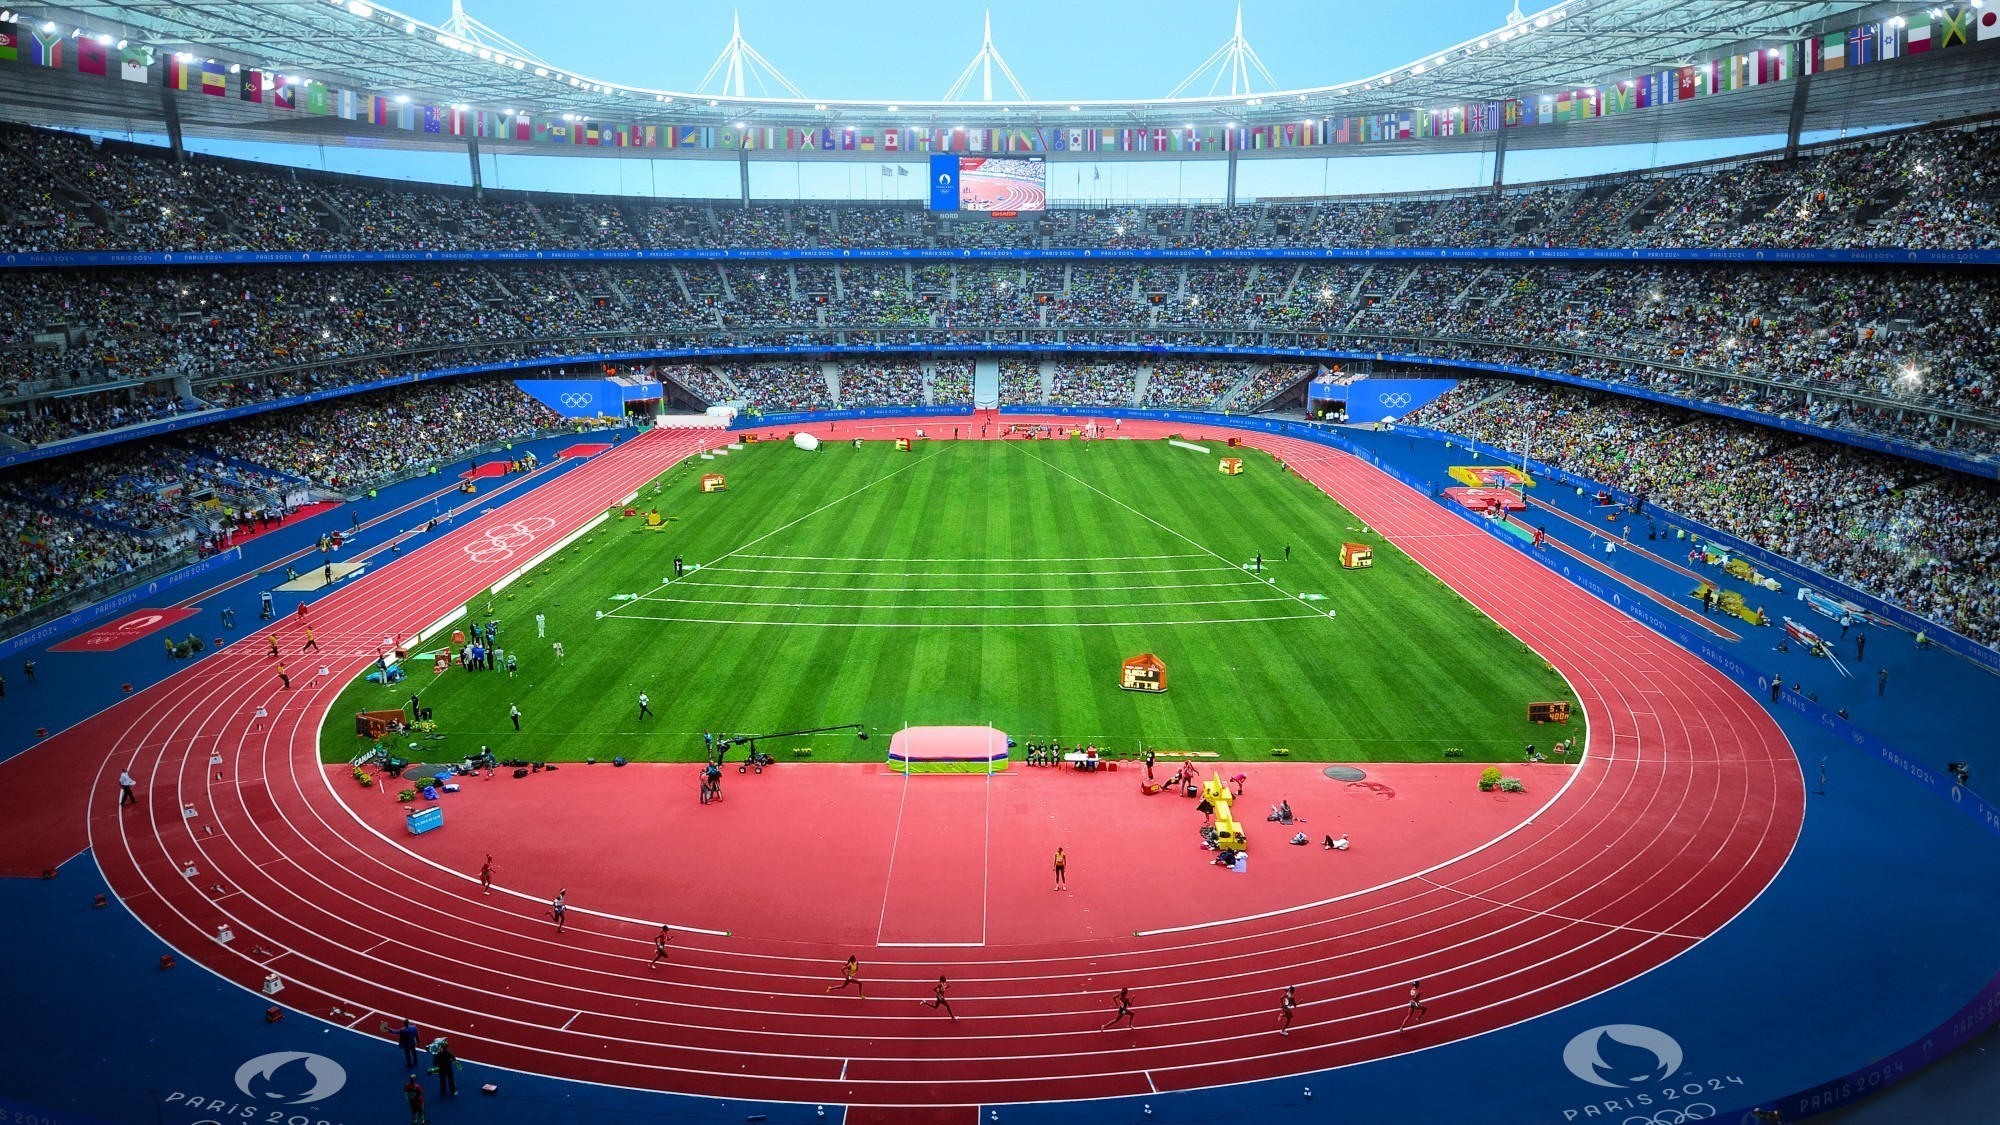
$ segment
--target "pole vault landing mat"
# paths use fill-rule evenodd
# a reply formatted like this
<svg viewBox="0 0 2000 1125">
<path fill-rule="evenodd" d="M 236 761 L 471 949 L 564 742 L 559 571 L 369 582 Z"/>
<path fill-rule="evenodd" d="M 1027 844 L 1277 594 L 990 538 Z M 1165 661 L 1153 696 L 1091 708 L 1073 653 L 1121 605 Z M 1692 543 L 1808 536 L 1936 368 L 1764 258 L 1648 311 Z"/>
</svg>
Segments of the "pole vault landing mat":
<svg viewBox="0 0 2000 1125">
<path fill-rule="evenodd" d="M 107 652 L 119 649 L 137 640 L 194 615 L 198 609 L 144 609 L 136 611 L 114 622 L 103 625 L 50 647 L 50 652 Z"/>
<path fill-rule="evenodd" d="M 591 457 L 609 450 L 612 446 L 607 443 L 581 443 L 564 448 L 558 456 L 564 459 L 582 459 Z"/>
<path fill-rule="evenodd" d="M 473 469 L 460 474 L 462 478 L 470 479 L 475 478 L 500 477 L 506 475 L 508 471 L 508 465 L 506 461 L 496 460 L 476 465 Z"/>
</svg>

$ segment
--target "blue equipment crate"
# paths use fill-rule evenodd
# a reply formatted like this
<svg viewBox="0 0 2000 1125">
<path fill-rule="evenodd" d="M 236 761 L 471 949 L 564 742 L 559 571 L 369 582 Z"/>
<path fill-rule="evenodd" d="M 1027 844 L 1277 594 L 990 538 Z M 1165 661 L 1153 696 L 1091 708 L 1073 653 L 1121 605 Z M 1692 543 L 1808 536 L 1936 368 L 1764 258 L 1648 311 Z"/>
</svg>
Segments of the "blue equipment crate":
<svg viewBox="0 0 2000 1125">
<path fill-rule="evenodd" d="M 413 810 L 407 815 L 406 822 L 410 834 L 421 834 L 441 827 L 444 822 L 444 809 L 440 806 L 432 805 Z"/>
</svg>

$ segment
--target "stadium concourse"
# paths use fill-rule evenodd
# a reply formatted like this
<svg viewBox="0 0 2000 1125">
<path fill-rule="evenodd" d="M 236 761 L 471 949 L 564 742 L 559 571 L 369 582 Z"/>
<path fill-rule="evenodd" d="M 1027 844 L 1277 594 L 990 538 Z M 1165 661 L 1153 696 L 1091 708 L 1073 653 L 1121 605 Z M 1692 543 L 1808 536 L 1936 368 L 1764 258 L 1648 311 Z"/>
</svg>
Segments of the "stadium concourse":
<svg viewBox="0 0 2000 1125">
<path fill-rule="evenodd" d="M 667 908 L 676 933 L 669 965 L 647 969 L 654 912 L 638 918 L 572 903 L 569 938 L 557 944 L 539 903 L 561 868 L 505 872 L 480 896 L 475 871 L 387 840 L 345 809 L 315 764 L 318 717 L 379 635 L 429 621 L 518 563 L 455 549 L 490 522 L 576 524 L 703 445 L 697 431 L 656 431 L 537 484 L 441 539 L 313 603 L 334 673 L 281 696 L 257 648 L 225 649 L 4 763 L 8 835 L 0 849 L 15 864 L 88 846 L 108 891 L 154 939 L 144 941 L 122 914 L 90 911 L 99 875 L 70 862 L 55 881 L 8 884 L 10 941 L 81 990 L 36 1008 L 36 1033 L 59 1048 L 30 1103 L 48 1105 L 70 1076 L 139 1060 L 146 1086 L 174 1121 L 255 1104 L 261 1060 L 301 1049 L 338 1066 L 345 1087 L 313 1112 L 364 1120 L 393 1093 L 397 1057 L 379 1030 L 407 1016 L 449 1035 L 468 1064 L 467 1085 L 496 1085 L 479 1116 L 537 1120 L 558 1105 L 576 1113 L 760 1114 L 773 1121 L 1192 1120 L 1251 1107 L 1270 1120 L 1316 1120 L 1315 1109 L 1454 1121 L 1469 1096 L 1499 1121 L 1594 1117 L 1679 1101 L 1696 1119 L 1767 1104 L 1853 1065 L 1893 1039 L 1950 1025 L 1992 967 L 1877 956 L 1886 941 L 1914 949 L 1989 923 L 1993 900 L 1922 872 L 1885 878 L 1901 855 L 1850 846 L 1865 824 L 1935 854 L 1986 845 L 1970 821 L 1933 815 L 1929 797 L 1865 758 L 1844 752 L 1827 797 L 1809 793 L 1798 759 L 1840 747 L 1787 707 L 1774 711 L 1616 611 L 1361 460 L 1309 438 L 1241 431 L 1246 442 L 1277 454 L 1566 672 L 1593 719 L 1591 747 L 1574 780 L 1544 806 L 1457 857 L 1389 857 L 1381 883 L 1336 899 L 1200 918 L 1177 933 L 972 946 L 883 946 L 866 955 L 871 1001 L 817 997 L 851 943 L 825 941 L 802 887 L 775 918 L 736 934 L 725 901 Z M 145 1049 L 90 1013 L 93 992 L 191 1033 Z M 829 422 L 836 437 L 909 437 L 975 416 Z M 629 836 L 612 822 L 512 826 L 614 850 Z M 117 1121 L 132 1096 L 71 1088 L 56 1105 Z M 1864 909 L 1812 906 L 1880 866 L 1884 879 Z M 914 1009 L 933 972 L 946 972 L 958 1020 Z M 1122 986 L 1135 990 L 1140 1027 L 1097 1032 Z M 721 861 L 743 882 L 781 880 L 777 862 L 738 854 Z M 1787 1036 L 1743 1036 L 1742 1011 L 1783 1011 Z M 1426 978 L 1424 1022 L 1401 1031 L 1407 977 Z M 1276 996 L 1301 984 L 1302 1010 L 1287 1037 L 1276 1036 Z M 1133 440 L 1187 430 L 1177 422 L 1122 421 L 1114 431 Z M 144 775 L 140 808 L 120 808 L 118 768 Z M 160 941 L 218 977 L 149 963 Z M 262 1023 L 269 973 L 284 982 L 275 997 L 293 1017 Z M 1800 991 L 1802 971 L 1871 986 Z M 1036 896 L 997 891 L 987 909 L 1031 910 Z M 1864 1017 L 1884 1029 L 1879 1044 L 1857 1045 L 1847 1028 Z M 1136 888 L 1105 889 L 1093 907 L 1116 913 Z M 1029 415 L 984 416 L 985 425 L 1067 422 Z M 288 650 L 304 632 L 289 619 L 277 631 Z"/>
</svg>

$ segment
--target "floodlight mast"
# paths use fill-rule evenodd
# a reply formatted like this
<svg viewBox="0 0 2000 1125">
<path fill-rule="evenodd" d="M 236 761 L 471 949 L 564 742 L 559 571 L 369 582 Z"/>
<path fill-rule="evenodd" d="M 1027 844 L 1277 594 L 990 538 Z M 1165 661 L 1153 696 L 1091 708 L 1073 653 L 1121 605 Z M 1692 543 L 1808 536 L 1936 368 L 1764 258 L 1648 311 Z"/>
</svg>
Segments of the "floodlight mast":
<svg viewBox="0 0 2000 1125">
<path fill-rule="evenodd" d="M 979 76 L 983 102 L 993 102 L 993 73 L 996 65 L 1005 81 L 1014 89 L 1015 100 L 1032 101 L 992 41 L 990 9 L 985 12 L 983 45 L 965 69 L 943 96 L 942 101 L 958 101 L 968 91 L 975 75 Z"/>
</svg>

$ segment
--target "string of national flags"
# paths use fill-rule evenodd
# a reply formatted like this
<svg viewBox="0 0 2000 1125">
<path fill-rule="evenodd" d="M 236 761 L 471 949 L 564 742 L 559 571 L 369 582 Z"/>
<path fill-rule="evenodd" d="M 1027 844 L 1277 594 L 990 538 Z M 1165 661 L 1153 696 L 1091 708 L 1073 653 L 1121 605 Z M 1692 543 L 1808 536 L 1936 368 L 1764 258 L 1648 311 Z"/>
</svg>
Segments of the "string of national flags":
<svg viewBox="0 0 2000 1125">
<path fill-rule="evenodd" d="M 1982 6 L 1950 5 L 1688 65 L 1638 74 L 1602 85 L 1522 97 L 1355 117 L 1323 117 L 1269 125 L 1108 128 L 933 129 L 868 127 L 805 128 L 613 123 L 567 114 L 556 116 L 420 104 L 249 67 L 221 63 L 46 25 L 0 24 L 0 59 L 241 100 L 296 112 L 427 134 L 524 142 L 643 149 L 734 149 L 924 155 L 928 153 L 1215 152 L 1299 148 L 1458 136 L 1524 126 L 1585 121 L 1928 52 L 1956 49 L 2000 36 L 2000 2 Z"/>
</svg>

